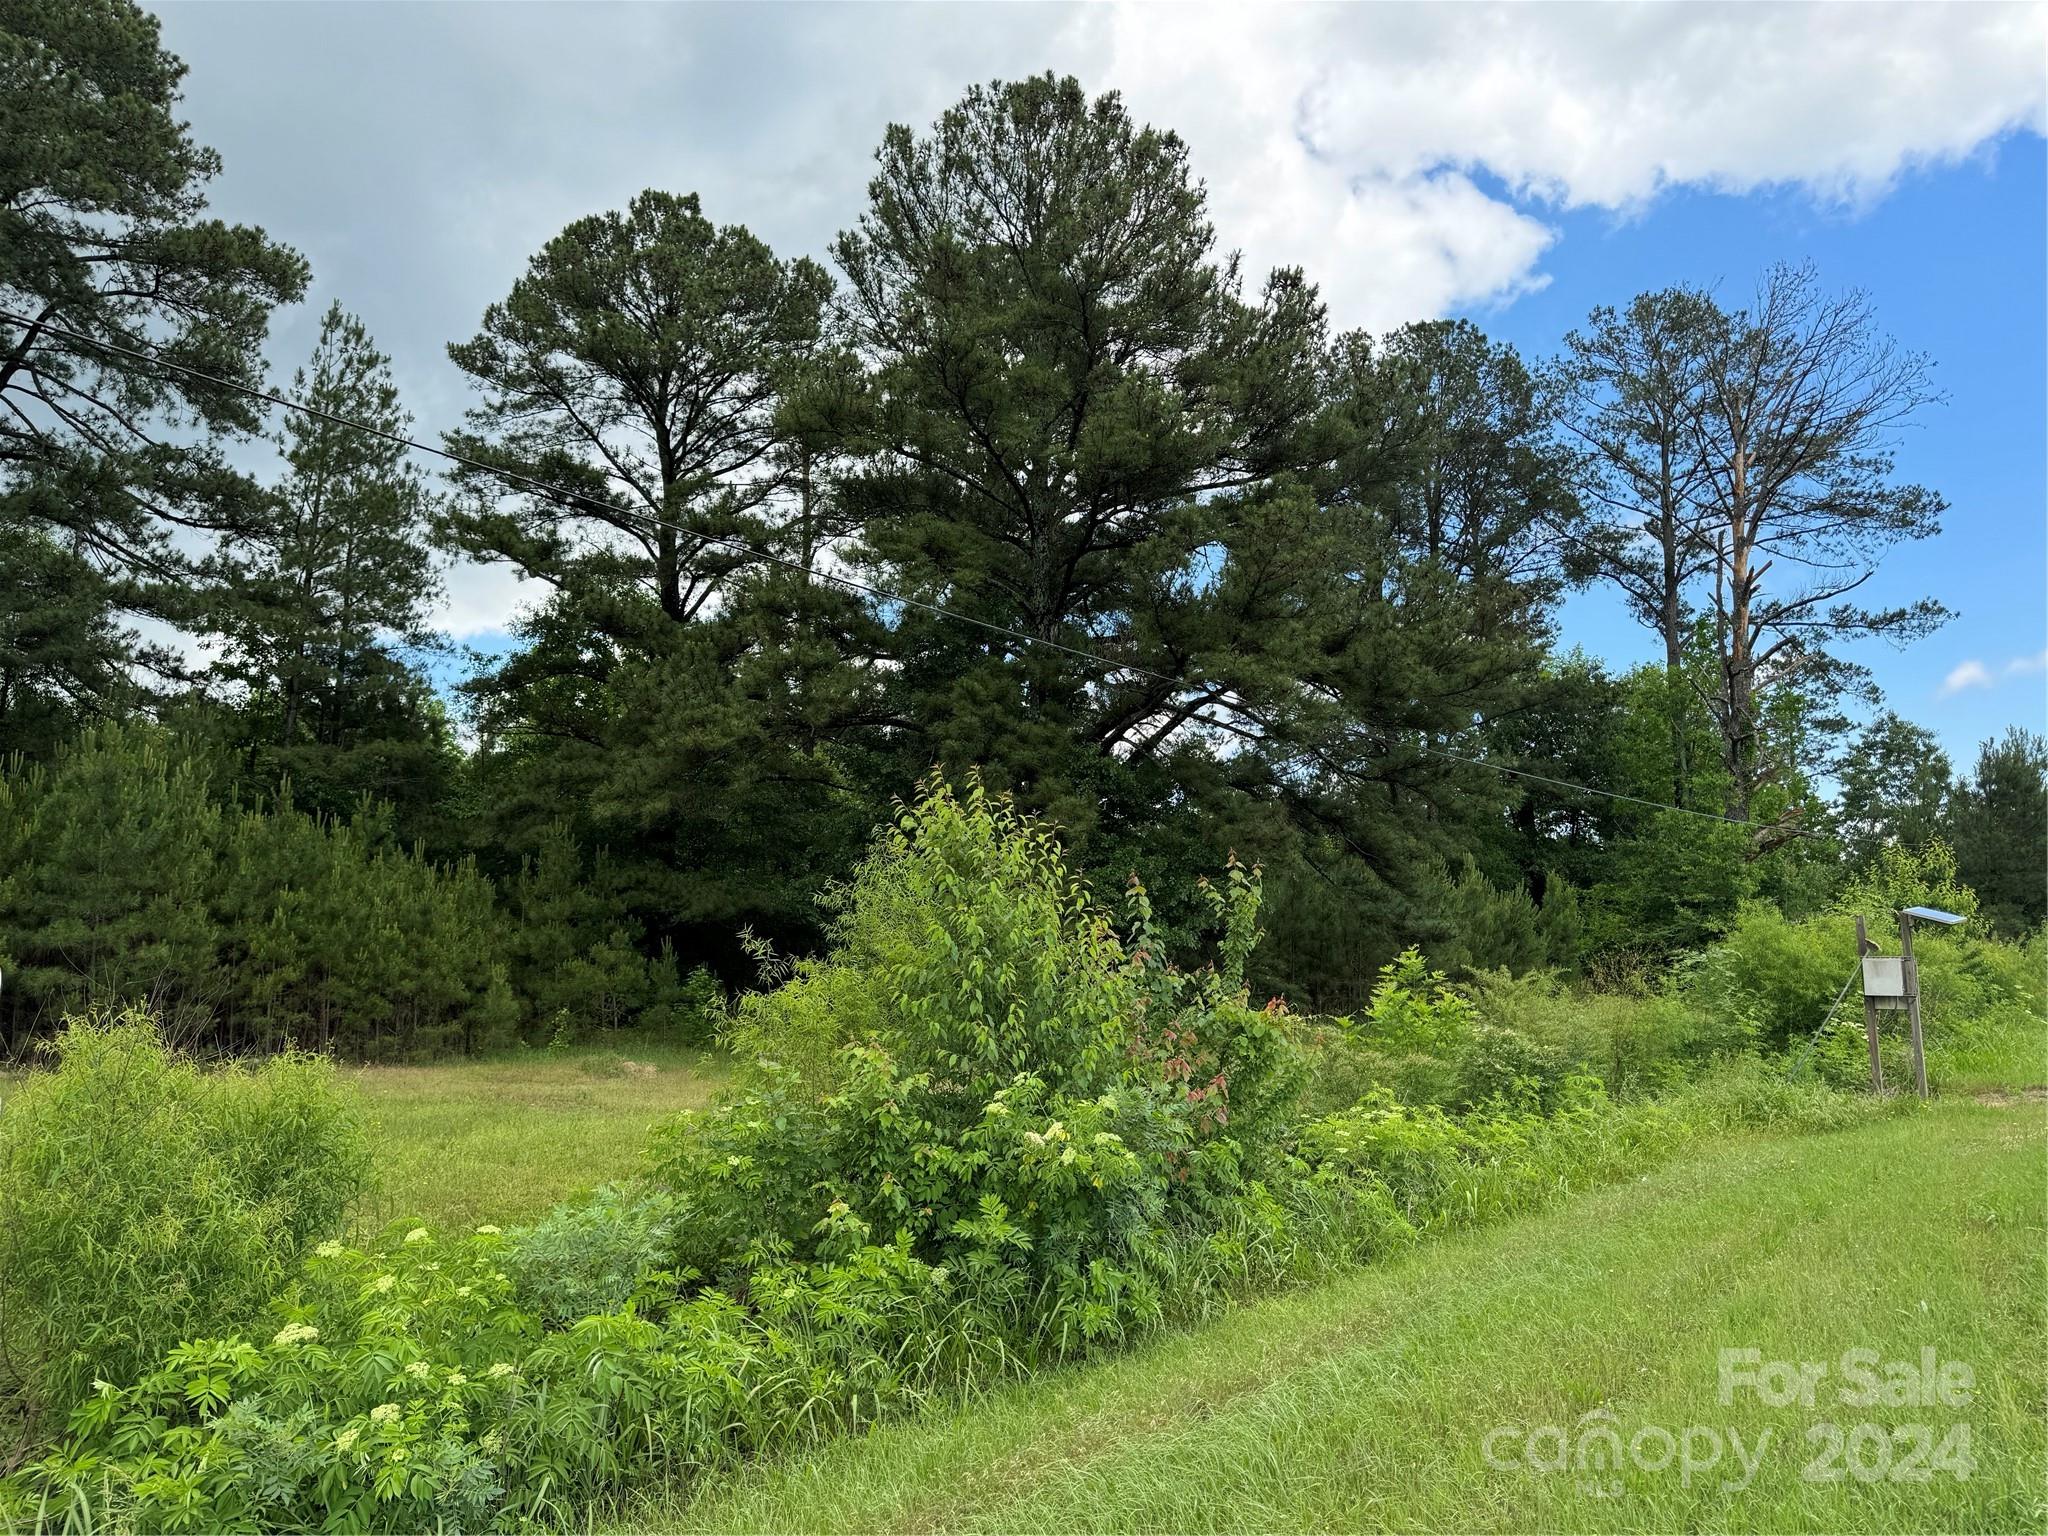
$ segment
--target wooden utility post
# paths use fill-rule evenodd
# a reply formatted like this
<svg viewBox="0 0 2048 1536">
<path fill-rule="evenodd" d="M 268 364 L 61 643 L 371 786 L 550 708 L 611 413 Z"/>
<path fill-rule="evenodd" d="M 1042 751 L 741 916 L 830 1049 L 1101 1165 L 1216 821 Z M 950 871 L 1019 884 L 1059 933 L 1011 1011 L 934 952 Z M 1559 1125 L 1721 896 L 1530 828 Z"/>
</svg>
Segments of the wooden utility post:
<svg viewBox="0 0 2048 1536">
<path fill-rule="evenodd" d="M 1924 1053 L 1920 998 L 1912 942 L 1912 918 L 1906 911 L 1900 911 L 1898 922 L 1901 945 L 1901 957 L 1916 1089 L 1923 1101 L 1929 1097 Z"/>
<path fill-rule="evenodd" d="M 1916 959 L 1913 953 L 1913 924 L 1916 919 L 1952 928 L 1965 922 L 1965 917 L 1928 906 L 1902 908 L 1897 914 L 1901 951 L 1898 957 L 1881 957 L 1869 941 L 1863 917 L 1855 918 L 1863 987 L 1866 1029 L 1874 1090 L 1883 1092 L 1876 1019 L 1879 1009 L 1901 1010 L 1907 1013 L 1916 1092 L 1924 1099 L 1929 1098 Z"/>
<path fill-rule="evenodd" d="M 1863 1007 L 1872 1089 L 1875 1094 L 1881 1095 L 1885 1092 L 1881 1059 L 1878 1024 L 1878 1005 L 1865 986 L 1863 993 Z M 1856 936 L 1859 959 L 1873 952 L 1876 946 L 1868 939 L 1864 916 L 1858 915 L 1855 919 Z"/>
</svg>

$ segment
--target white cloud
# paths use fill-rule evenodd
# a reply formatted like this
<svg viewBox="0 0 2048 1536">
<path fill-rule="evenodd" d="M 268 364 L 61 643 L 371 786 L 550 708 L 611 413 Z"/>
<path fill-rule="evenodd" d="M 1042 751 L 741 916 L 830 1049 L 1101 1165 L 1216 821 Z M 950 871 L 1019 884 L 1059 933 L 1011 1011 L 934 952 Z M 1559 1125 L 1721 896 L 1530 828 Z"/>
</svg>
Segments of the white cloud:
<svg viewBox="0 0 2048 1536">
<path fill-rule="evenodd" d="M 2048 10 L 2035 5 L 1681 6 L 1511 6 L 1170 7 L 1128 3 L 1086 14 L 1069 28 L 1092 58 L 1079 72 L 1095 86 L 1120 88 L 1140 115 L 1182 132 L 1211 188 L 1217 227 L 1254 268 L 1300 263 L 1323 285 L 1339 323 L 1377 327 L 1512 296 L 1542 282 L 1536 266 L 1555 236 L 1542 217 L 1551 209 L 1638 211 L 1664 189 L 1686 184 L 1730 193 L 1791 184 L 1829 202 L 1868 203 L 1909 168 L 1966 157 L 2005 131 L 2043 127 Z"/>
<path fill-rule="evenodd" d="M 1993 683 L 1992 674 L 1982 662 L 1976 659 L 1968 659 L 1954 667 L 1943 680 L 1937 692 L 1937 697 L 1946 698 L 1971 688 L 1990 687 Z"/>
<path fill-rule="evenodd" d="M 1993 687 L 2003 681 L 2048 671 L 2048 648 L 2040 652 L 2013 657 L 1995 670 L 1979 659 L 1967 659 L 1952 668 L 1939 685 L 1937 697 L 1946 698 L 1971 689 Z"/>
<path fill-rule="evenodd" d="M 462 640 L 505 628 L 521 608 L 535 599 L 537 588 L 520 580 L 509 565 L 501 563 L 481 564 L 464 559 L 453 562 L 444 574 L 444 593 L 432 619 L 435 626 L 454 639 Z"/>
</svg>

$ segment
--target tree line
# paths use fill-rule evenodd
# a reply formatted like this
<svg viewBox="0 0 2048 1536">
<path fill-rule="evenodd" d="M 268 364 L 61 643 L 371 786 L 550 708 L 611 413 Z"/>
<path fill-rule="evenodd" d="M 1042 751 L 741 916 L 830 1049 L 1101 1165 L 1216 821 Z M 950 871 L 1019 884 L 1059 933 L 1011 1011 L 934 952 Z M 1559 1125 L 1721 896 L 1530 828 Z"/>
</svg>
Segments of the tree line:
<svg viewBox="0 0 2048 1536">
<path fill-rule="evenodd" d="M 2043 741 L 2015 731 L 1958 777 L 1926 731 L 1888 712 L 1851 642 L 1918 638 L 1946 617 L 1938 601 L 1870 607 L 1857 596 L 1888 552 L 1938 531 L 1942 497 L 1895 472 L 1896 429 L 1937 402 L 1928 360 L 1892 342 L 1866 294 L 1833 292 L 1811 268 L 1774 268 L 1741 300 L 1682 285 L 1595 311 L 1551 359 L 1528 360 L 1463 320 L 1340 332 L 1302 270 L 1252 274 L 1219 242 L 1182 140 L 1051 74 L 972 88 L 929 128 L 889 127 L 861 206 L 821 266 L 661 189 L 569 224 L 447 352 L 473 394 L 444 476 L 393 442 L 412 425 L 375 339 L 337 303 L 276 411 L 259 403 L 268 318 L 307 290 L 306 261 L 262 230 L 209 218 L 204 193 L 220 164 L 175 115 L 184 68 L 128 0 L 42 0 L 0 12 L 0 344 L 0 717 L 16 863 L 0 881 L 0 958 L 23 980 L 0 1009 L 27 1031 L 102 963 L 53 935 L 84 916 L 83 844 L 146 828 L 174 787 L 191 838 L 174 904 L 212 924 L 178 988 L 249 1036 L 334 1029 L 324 981 L 279 983 L 295 1002 L 255 1002 L 257 931 L 326 878 L 447 906 L 447 921 L 385 924 L 417 947 L 418 1000 L 360 990 L 349 1029 L 429 1047 L 671 1013 L 690 968 L 745 982 L 758 949 L 815 946 L 827 899 L 892 805 L 934 767 L 980 774 L 1056 820 L 1081 865 L 1183 891 L 1235 852 L 1266 867 L 1270 932 L 1257 984 L 1321 1008 L 1354 1004 L 1390 953 L 1416 942 L 1450 965 L 1538 967 L 1661 957 L 1711 936 L 1750 898 L 1809 910 L 1886 847 L 1947 839 L 2000 924 L 2043 920 Z M 432 619 L 445 555 L 511 566 L 529 594 L 509 647 L 444 695 Z M 1560 599 L 1593 581 L 1619 589 L 1663 660 L 1619 673 L 1563 644 Z M 236 444 L 269 434 L 275 472 L 236 469 Z M 1197 905 L 1160 911 L 1165 931 L 1198 940 L 1208 917 Z M 255 886 L 230 900 L 219 871 L 271 860 Z M 62 788 L 97 771 L 123 787 L 94 804 Z M 385 896 L 331 899 L 353 921 Z"/>
</svg>

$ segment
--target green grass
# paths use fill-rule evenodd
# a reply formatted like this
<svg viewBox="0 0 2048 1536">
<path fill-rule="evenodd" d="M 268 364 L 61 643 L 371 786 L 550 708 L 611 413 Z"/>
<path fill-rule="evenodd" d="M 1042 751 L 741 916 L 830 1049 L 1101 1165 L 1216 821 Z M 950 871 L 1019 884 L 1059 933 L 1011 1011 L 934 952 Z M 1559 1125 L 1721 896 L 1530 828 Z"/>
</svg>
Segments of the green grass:
<svg viewBox="0 0 2048 1536">
<path fill-rule="evenodd" d="M 1958 1095 L 2037 1088 L 2048 1083 L 2048 1024 L 2021 1004 L 1998 1009 L 1963 1031 L 1930 1030 L 1926 1048 L 1930 1076 L 1939 1092 Z"/>
<path fill-rule="evenodd" d="M 2042 1401 L 2048 1370 L 2044 1301 L 2044 1106 L 2028 1099 L 2006 1109 L 1956 1103 L 1838 1135 L 1736 1141 L 1534 1219 L 1450 1239 L 1340 1283 L 1270 1301 L 1107 1366 L 1043 1376 L 943 1418 L 894 1425 L 682 1501 L 629 1510 L 625 1528 L 684 1531 L 1923 1530 L 2041 1530 L 2048 1517 Z M 1574 1475 L 1489 1466 L 1484 1437 L 1495 1426 L 1578 1426 L 1600 1409 L 1614 1416 L 1624 1440 L 1651 1426 L 1772 1434 L 1753 1482 L 1742 1491 L 1723 1486 L 1734 1459 L 1684 1485 L 1679 1472 L 1624 1468 L 1620 1494 L 1595 1496 Z M 1970 1424 L 1976 1468 L 1969 1480 L 1805 1482 L 1808 1426 Z M 1924 1345 L 1974 1368 L 1976 1396 L 1966 1408 L 1850 1407 L 1834 1398 L 1841 1353 L 1860 1346 L 1916 1362 Z M 1814 1408 L 1719 1401 L 1718 1351 L 1747 1346 L 1769 1360 L 1829 1362 Z"/>
<path fill-rule="evenodd" d="M 377 1125 L 376 1146 L 381 1186 L 356 1212 L 358 1233 L 367 1235 L 394 1221 L 421 1221 L 447 1229 L 527 1221 L 565 1197 L 636 1172 L 651 1126 L 682 1108 L 702 1106 L 724 1081 L 728 1066 L 720 1053 L 627 1041 L 615 1048 L 581 1049 L 559 1056 L 537 1051 L 497 1058 L 417 1066 L 348 1067 L 342 1075 L 361 1089 Z"/>
</svg>

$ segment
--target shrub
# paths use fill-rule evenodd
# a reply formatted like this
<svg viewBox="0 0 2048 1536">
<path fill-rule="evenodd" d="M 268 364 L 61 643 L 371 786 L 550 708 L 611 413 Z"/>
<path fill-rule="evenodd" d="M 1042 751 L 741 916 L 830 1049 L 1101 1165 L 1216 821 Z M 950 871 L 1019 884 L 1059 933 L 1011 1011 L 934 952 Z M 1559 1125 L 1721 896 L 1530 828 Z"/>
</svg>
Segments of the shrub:
<svg viewBox="0 0 2048 1536">
<path fill-rule="evenodd" d="M 1391 1054 L 1420 1052 L 1448 1057 L 1454 1055 L 1468 1037 L 1476 1016 L 1469 1000 L 1450 985 L 1443 973 L 1430 968 L 1416 949 L 1409 949 L 1383 967 L 1367 1008 L 1356 1023 L 1359 1033 L 1374 1049 Z"/>
<path fill-rule="evenodd" d="M 1476 1025 L 1456 1060 L 1455 1097 L 1460 1107 L 1475 1108 L 1492 1102 L 1517 1103 L 1543 1108 L 1551 1105 L 1573 1065 L 1562 1049 L 1542 1043 L 1517 1030 L 1485 1022 Z"/>
<path fill-rule="evenodd" d="M 235 1066 L 207 1072 L 167 1051 L 155 1022 L 142 1013 L 72 1020 L 54 1044 L 56 1068 L 31 1074 L 0 1112 L 0 1351 L 11 1386 L 33 1414 L 62 1413 L 96 1377 L 129 1381 L 177 1340 L 249 1318 L 279 1288 L 309 1243 L 333 1230 L 368 1179 L 371 1159 L 358 1112 L 325 1062 L 293 1053 L 273 1058 L 254 1071 Z"/>
<path fill-rule="evenodd" d="M 1840 1012 L 1852 1015 L 1857 1042 L 1862 1028 L 1855 984 L 1856 952 L 1853 916 L 1841 912 L 1794 923 L 1762 904 L 1746 907 L 1725 940 L 1679 968 L 1679 994 L 1700 1016 L 1702 1036 L 1725 1051 L 1746 1037 L 1765 1047 L 1802 1052 L 1846 982 L 1851 982 Z M 1969 1029 L 1973 1021 L 2012 1005 L 2041 1007 L 2043 981 L 2040 966 L 2023 948 L 1978 935 L 1967 928 L 1946 931 L 1920 924 L 1913 934 L 1927 1038 Z M 1897 952 L 1896 929 L 1886 920 L 1870 926 L 1869 937 L 1883 949 Z M 1886 1016 L 1886 1032 L 1895 1032 L 1896 1019 Z"/>
<path fill-rule="evenodd" d="M 131 1386 L 101 1385 L 74 1411 L 67 1443 L 0 1482 L 0 1523 L 120 1525 L 149 1530 L 502 1528 L 565 1521 L 636 1483 L 705 1475 L 754 1455 L 782 1452 L 1030 1367 L 1021 1322 L 1054 1354 L 1092 1352 L 1254 1294 L 1398 1248 L 1423 1233 L 1526 1211 L 1651 1165 L 1691 1139 L 1750 1125 L 1805 1130 L 1858 1121 L 1882 1108 L 1750 1065 L 1725 1071 L 1668 1103 L 1613 1106 L 1591 1078 L 1567 1078 L 1552 1116 L 1498 1108 L 1462 1118 L 1377 1097 L 1305 1127 L 1272 1188 L 1252 1180 L 1208 1215 L 1188 1218 L 1123 1266 L 1095 1258 L 1041 1310 L 1024 1272 L 1003 1256 L 1024 1230 L 991 1205 L 980 1214 L 960 1267 L 927 1263 L 906 1231 L 884 1244 L 843 1200 L 825 1209 L 808 1259 L 764 1258 L 748 1267 L 745 1290 L 677 1289 L 666 1276 L 642 1276 L 625 1304 L 554 1327 L 523 1300 L 519 1247 L 539 1258 L 579 1229 L 614 1228 L 603 1242 L 622 1253 L 640 1241 L 637 1203 L 621 1197 L 566 1209 L 512 1238 L 488 1228 L 450 1240 L 416 1228 L 374 1253 L 323 1243 L 258 1328 L 179 1345 Z M 1078 1118 L 1065 1138 L 995 1131 L 986 1146 L 1012 1183 L 1068 1202 L 1086 1231 L 1094 1177 L 1117 1185 L 1122 1161 Z"/>
<path fill-rule="evenodd" d="M 1538 1081 L 1547 1095 L 1570 1072 L 1600 1076 L 1612 1096 L 1626 1098 L 1668 1089 L 1716 1058 L 1741 1054 L 1753 1044 L 1745 1030 L 1726 1031 L 1680 998 L 1668 984 L 1637 976 L 1604 990 L 1566 988 L 1550 973 L 1538 972 L 1516 978 L 1497 971 L 1476 973 L 1462 986 L 1481 1021 L 1520 1036 L 1533 1060 L 1522 1071 Z M 1488 1074 L 1476 1069 L 1467 1075 L 1482 1083 Z M 1467 1103 L 1485 1097 L 1466 1093 Z"/>
<path fill-rule="evenodd" d="M 638 1479 L 690 1476 L 852 1428 L 913 1405 L 967 1366 L 948 1341 L 972 1336 L 948 1276 L 896 1246 L 864 1246 L 837 1262 L 763 1266 L 745 1304 L 712 1289 L 645 1316 L 630 1307 L 591 1314 L 555 1330 L 522 1306 L 506 1261 L 512 1242 L 489 1227 L 450 1240 L 416 1228 L 379 1253 L 322 1243 L 258 1329 L 182 1343 L 126 1389 L 101 1382 L 73 1413 L 71 1442 L 0 1485 L 0 1520 L 123 1524 L 154 1531 L 506 1528 L 575 1518 L 579 1506 Z"/>
<path fill-rule="evenodd" d="M 648 1286 L 673 1288 L 673 1278 L 661 1272 L 673 1245 L 673 1231 L 681 1203 L 666 1192 L 611 1185 L 596 1190 L 585 1200 L 556 1206 L 538 1221 L 509 1235 L 501 1260 L 520 1304 L 549 1324 L 558 1326 L 594 1313 L 617 1310 L 646 1293 Z"/>
<path fill-rule="evenodd" d="M 741 1093 L 710 1112 L 676 1121 L 658 1139 L 655 1176 L 685 1202 L 675 1262 L 731 1284 L 762 1263 L 828 1259 L 847 1251 L 851 1234 L 902 1235 L 921 1261 L 971 1275 L 1030 1332 L 1090 1335 L 1155 1310 L 1142 1269 L 1166 1229 L 1223 1203 L 1258 1174 L 1298 1093 L 1298 1062 L 1276 1016 L 1247 1006 L 1241 970 L 1256 938 L 1257 879 L 1240 868 L 1207 893 L 1219 935 L 1215 963 L 1182 971 L 1161 954 L 1144 888 L 1132 882 L 1123 934 L 1066 865 L 1052 831 L 973 783 L 962 796 L 933 780 L 837 900 L 834 949 L 826 958 L 795 967 L 781 988 L 745 1004 L 729 1040 L 753 1054 Z"/>
</svg>

